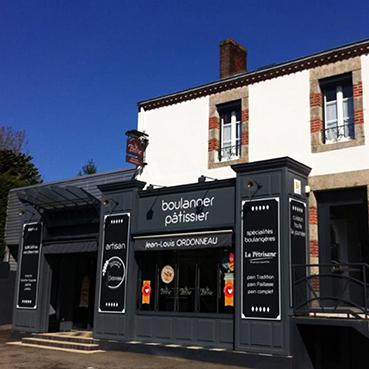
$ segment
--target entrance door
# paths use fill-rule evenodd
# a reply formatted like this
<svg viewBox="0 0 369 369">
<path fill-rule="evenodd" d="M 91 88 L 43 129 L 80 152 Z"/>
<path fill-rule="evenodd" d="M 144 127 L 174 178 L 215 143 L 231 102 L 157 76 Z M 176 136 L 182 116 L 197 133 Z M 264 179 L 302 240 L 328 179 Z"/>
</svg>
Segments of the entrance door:
<svg viewBox="0 0 369 369">
<path fill-rule="evenodd" d="M 363 296 L 363 291 L 360 285 L 354 282 L 352 279 L 363 280 L 363 272 L 361 267 L 354 264 L 359 263 L 368 263 L 369 259 L 368 240 L 368 226 L 367 193 L 366 188 L 357 188 L 353 189 L 321 192 L 317 194 L 318 208 L 319 255 L 320 259 L 319 264 L 327 264 L 331 265 L 327 267 L 321 266 L 320 274 L 331 274 L 326 279 L 321 278 L 321 291 L 323 296 L 329 296 L 339 299 L 343 305 L 348 305 L 352 302 L 360 304 Z"/>
<path fill-rule="evenodd" d="M 75 253 L 71 254 L 62 254 L 48 255 L 47 259 L 52 270 L 52 282 L 50 298 L 49 319 L 49 331 L 65 331 L 73 329 L 91 329 L 93 324 L 94 303 L 96 271 L 96 253 Z"/>
</svg>

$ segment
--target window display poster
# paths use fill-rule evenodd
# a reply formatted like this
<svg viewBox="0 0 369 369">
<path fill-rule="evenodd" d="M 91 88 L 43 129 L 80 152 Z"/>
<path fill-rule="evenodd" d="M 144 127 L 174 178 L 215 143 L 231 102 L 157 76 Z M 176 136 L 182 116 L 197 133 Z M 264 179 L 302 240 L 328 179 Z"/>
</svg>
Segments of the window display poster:
<svg viewBox="0 0 369 369">
<path fill-rule="evenodd" d="M 151 286 L 151 281 L 149 280 L 144 280 L 143 283 L 141 291 L 142 295 L 142 304 L 150 304 Z"/>
<path fill-rule="evenodd" d="M 126 213 L 120 213 L 122 214 L 106 215 L 104 222 L 104 231 L 101 270 L 101 276 L 99 306 L 99 312 L 125 313 L 125 302 L 127 271 L 127 258 L 129 235 L 129 224 L 130 216 Z"/>
<path fill-rule="evenodd" d="M 269 198 L 260 200 L 246 201 L 243 204 L 242 235 L 242 318 L 247 319 L 280 319 L 280 302 L 279 267 L 280 262 L 279 243 L 279 198 Z"/>
</svg>

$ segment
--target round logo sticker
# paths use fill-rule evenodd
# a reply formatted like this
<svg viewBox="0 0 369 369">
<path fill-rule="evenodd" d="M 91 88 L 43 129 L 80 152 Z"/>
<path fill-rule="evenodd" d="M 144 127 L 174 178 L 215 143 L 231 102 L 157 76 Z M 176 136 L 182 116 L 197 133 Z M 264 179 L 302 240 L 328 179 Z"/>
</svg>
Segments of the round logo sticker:
<svg viewBox="0 0 369 369">
<path fill-rule="evenodd" d="M 119 257 L 115 256 L 106 261 L 103 267 L 102 274 L 105 280 L 106 286 L 111 289 L 115 289 L 119 287 L 123 282 L 125 278 L 126 269 L 123 261 Z"/>
<path fill-rule="evenodd" d="M 172 282 L 174 278 L 175 273 L 173 268 L 169 265 L 167 265 L 163 267 L 161 271 L 161 278 L 164 283 L 168 284 Z"/>
</svg>

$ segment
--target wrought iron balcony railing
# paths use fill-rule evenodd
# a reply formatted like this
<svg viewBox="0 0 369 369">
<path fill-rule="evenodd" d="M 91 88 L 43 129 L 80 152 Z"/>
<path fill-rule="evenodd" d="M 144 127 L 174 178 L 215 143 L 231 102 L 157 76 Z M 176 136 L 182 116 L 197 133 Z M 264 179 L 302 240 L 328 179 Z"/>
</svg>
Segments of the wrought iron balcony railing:
<svg viewBox="0 0 369 369">
<path fill-rule="evenodd" d="M 225 161 L 237 159 L 240 157 L 241 151 L 241 146 L 240 144 L 238 145 L 230 146 L 226 146 L 222 147 L 219 151 L 219 161 Z"/>
<path fill-rule="evenodd" d="M 301 264 L 292 266 L 292 279 L 293 309 L 295 315 L 319 315 L 319 313 L 328 314 L 332 316 L 362 319 L 368 319 L 369 313 L 369 286 L 367 282 L 369 275 L 369 265 L 365 263 L 333 263 L 329 264 Z"/>
<path fill-rule="evenodd" d="M 352 139 L 355 137 L 354 128 L 354 124 L 352 123 L 342 125 L 323 129 L 323 134 L 324 142 L 326 143 L 330 143 L 342 141 L 348 139 Z"/>
</svg>

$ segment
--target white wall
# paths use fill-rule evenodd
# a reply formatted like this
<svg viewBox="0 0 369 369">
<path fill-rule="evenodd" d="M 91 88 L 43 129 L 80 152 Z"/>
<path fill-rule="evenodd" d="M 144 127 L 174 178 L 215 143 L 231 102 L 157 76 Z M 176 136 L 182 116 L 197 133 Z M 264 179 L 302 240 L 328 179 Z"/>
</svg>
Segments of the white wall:
<svg viewBox="0 0 369 369">
<path fill-rule="evenodd" d="M 209 101 L 208 97 L 203 97 L 194 100 L 186 101 L 185 102 L 139 113 L 138 129 L 145 132 L 149 135 L 149 144 L 146 151 L 146 160 L 148 164 L 139 179 L 145 181 L 149 184 L 162 185 L 174 185 L 197 182 L 199 175 L 208 175 L 208 135 Z M 230 168 L 226 168 L 223 172 L 233 172 Z M 228 176 L 220 174 L 219 178 L 224 178 Z"/>
<path fill-rule="evenodd" d="M 257 83 L 249 86 L 249 157 L 250 161 L 255 161 L 274 158 L 278 157 L 289 156 L 308 165 L 311 165 L 310 151 L 311 153 L 310 134 L 310 101 L 309 96 L 310 92 L 309 77 L 309 71 L 305 71 Z"/>
<path fill-rule="evenodd" d="M 362 56 L 363 98 L 366 145 L 320 153 L 311 153 L 310 130 L 310 94 L 309 71 L 304 71 L 254 84 L 249 86 L 249 161 L 255 161 L 285 156 L 289 156 L 313 168 L 310 175 L 318 175 L 357 170 L 369 168 L 369 56 Z M 236 173 L 229 167 L 208 170 L 208 135 L 209 101 L 208 97 L 200 98 L 152 110 L 140 112 L 139 117 L 138 129 L 149 134 L 149 144 L 146 154 L 147 164 L 140 179 L 149 183 L 160 185 L 175 185 L 196 182 L 200 174 L 220 179 L 234 177 Z"/>
</svg>

